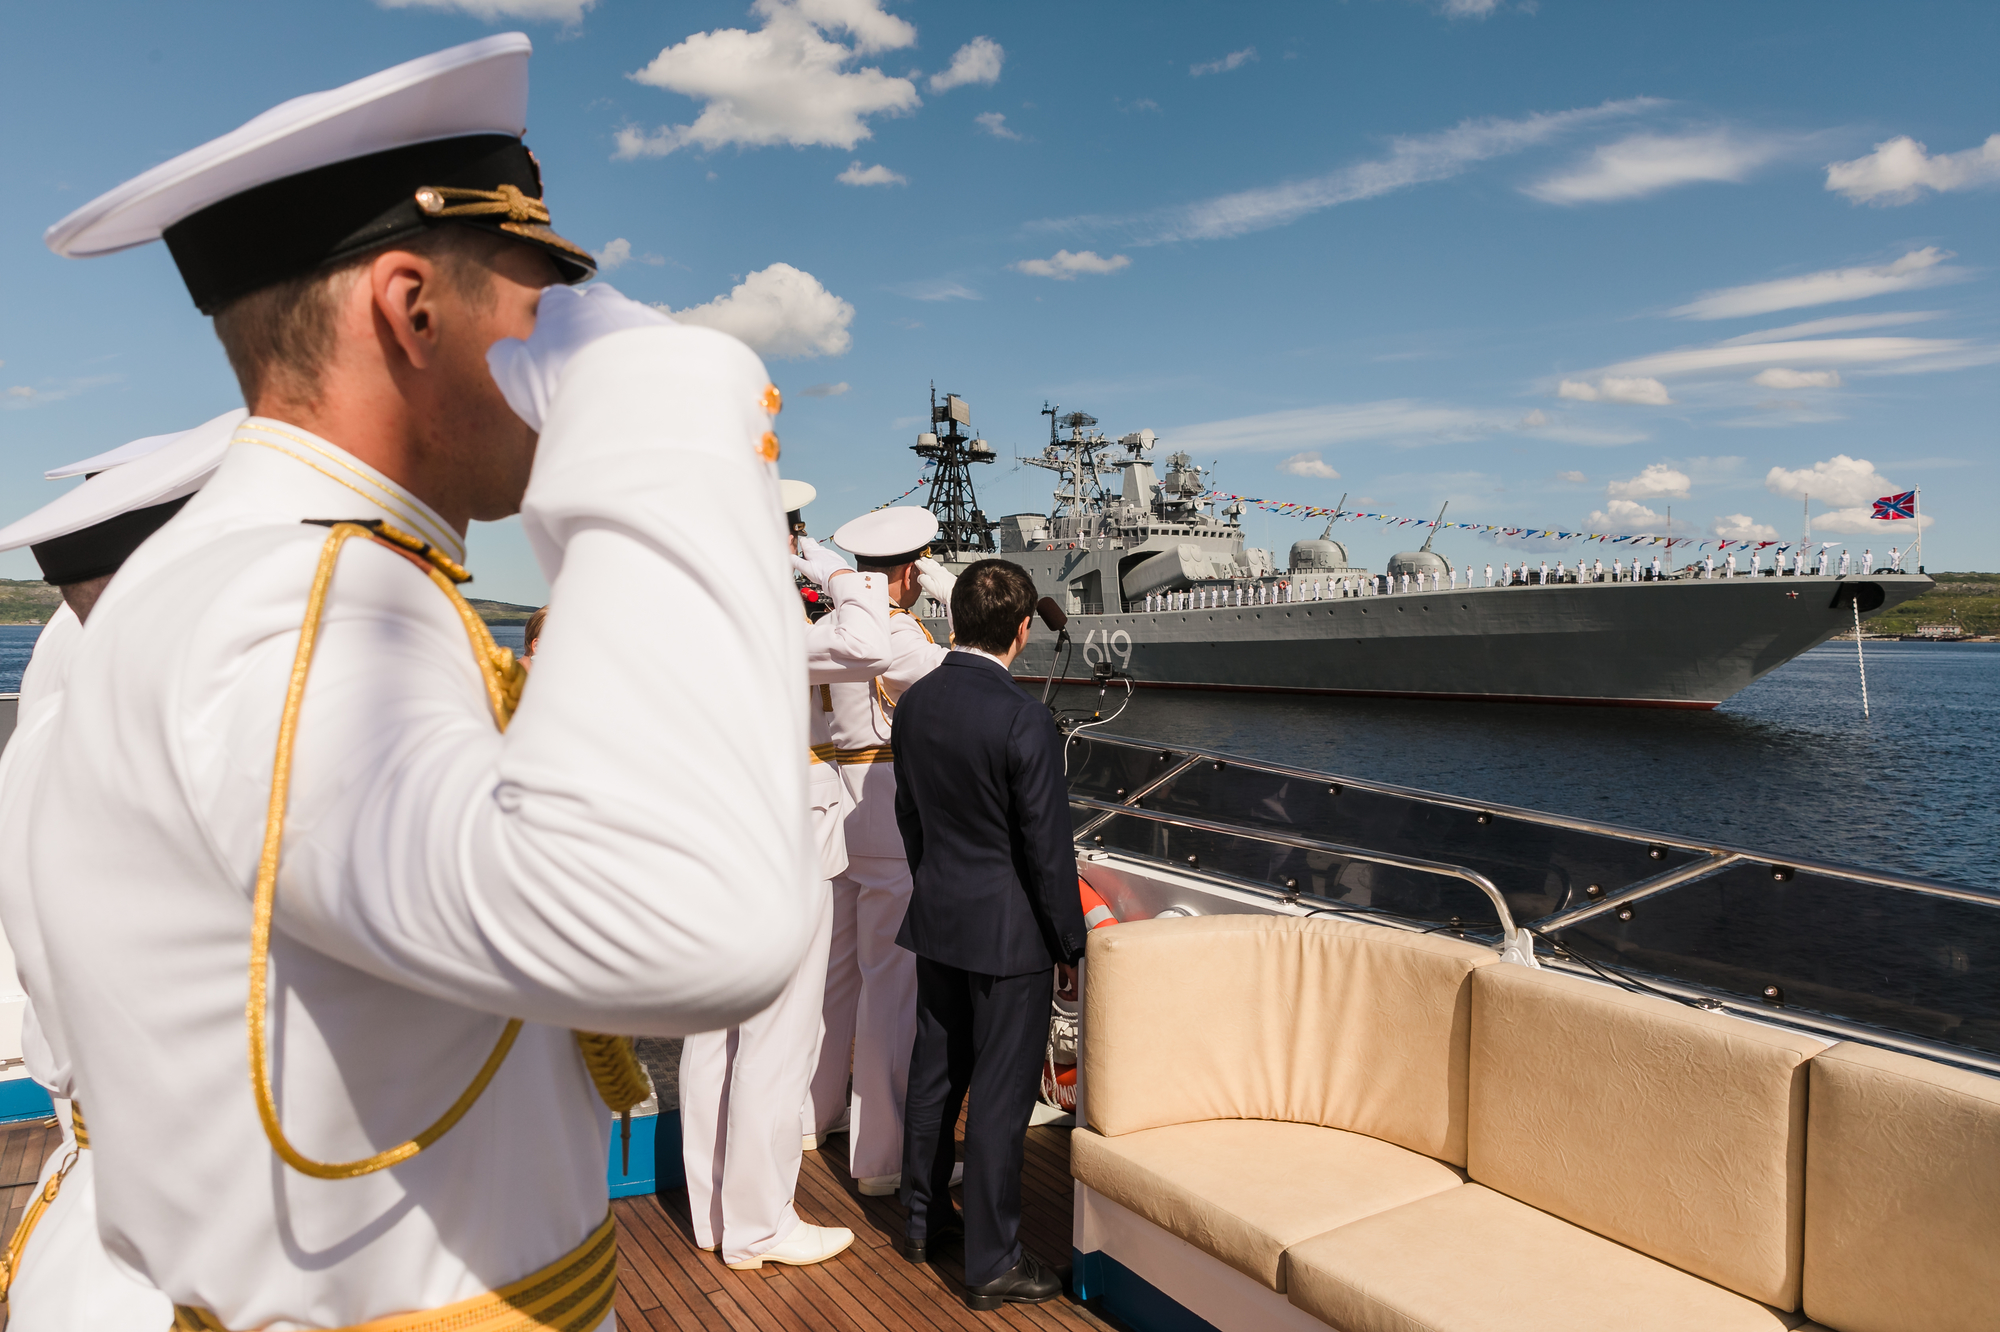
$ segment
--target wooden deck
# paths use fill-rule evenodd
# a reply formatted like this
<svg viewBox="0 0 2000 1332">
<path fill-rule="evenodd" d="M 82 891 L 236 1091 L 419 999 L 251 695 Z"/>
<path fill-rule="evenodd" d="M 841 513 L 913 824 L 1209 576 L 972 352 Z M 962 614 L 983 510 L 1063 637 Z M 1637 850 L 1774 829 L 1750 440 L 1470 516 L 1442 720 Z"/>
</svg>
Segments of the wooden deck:
<svg viewBox="0 0 2000 1332">
<path fill-rule="evenodd" d="M 973 1313 L 962 1303 L 960 1256 L 955 1247 L 928 1267 L 909 1264 L 893 1248 L 904 1215 L 893 1199 L 859 1197 L 844 1167 L 845 1138 L 835 1138 L 829 1151 L 805 1154 L 796 1202 L 802 1217 L 817 1224 L 849 1226 L 858 1236 L 851 1249 L 826 1264 L 802 1269 L 769 1265 L 757 1272 L 736 1273 L 692 1244 L 685 1189 L 613 1203 L 619 1226 L 620 1272 L 616 1311 L 620 1332 L 691 1332 L 695 1329 L 786 1329 L 795 1332 L 935 1332 L 1008 1326 L 1043 1330 L 1120 1328 L 1069 1297 L 1042 1306 L 1009 1306 L 997 1313 Z M 1029 1131 L 1023 1187 L 1023 1244 L 1049 1265 L 1067 1265 L 1072 1247 L 1068 1130 L 1043 1126 Z M 61 1139 L 52 1120 L 8 1127 L 0 1136 L 0 1188 L 6 1211 L 0 1242 L 12 1232 L 27 1204 L 41 1164 Z"/>
</svg>

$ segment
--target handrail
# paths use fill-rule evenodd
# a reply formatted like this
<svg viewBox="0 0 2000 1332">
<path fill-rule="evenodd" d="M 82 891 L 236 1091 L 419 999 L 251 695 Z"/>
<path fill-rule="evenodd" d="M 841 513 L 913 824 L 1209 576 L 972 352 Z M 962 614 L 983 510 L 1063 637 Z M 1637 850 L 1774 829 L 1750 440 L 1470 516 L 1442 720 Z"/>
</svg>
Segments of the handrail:
<svg viewBox="0 0 2000 1332">
<path fill-rule="evenodd" d="M 1535 967 L 1532 935 L 1517 925 L 1501 892 L 1488 876 L 1459 865 L 1367 849 L 1181 815 L 1167 813 L 1071 795 L 1070 804 L 1162 824 L 1338 856 L 1344 858 L 1455 878 L 1473 885 L 1487 897 L 1497 913 L 1503 936 L 1502 959 Z"/>
<path fill-rule="evenodd" d="M 1195 750 L 1175 747 L 1198 762 L 1204 759 L 1220 760 L 1234 766 L 1322 783 L 1333 781 L 1345 787 L 1420 801 L 1441 807 L 1497 815 L 1537 825 L 1606 836 L 1617 840 L 1695 852 L 1711 857 L 1733 856 L 1743 861 L 1781 865 L 1797 872 L 1830 876 L 1860 883 L 2000 909 L 2000 892 L 1938 883 L 1909 876 L 1807 859 L 1777 856 L 1750 848 L 1708 842 L 1490 802 L 1474 801 L 1424 790 L 1273 763 L 1219 751 Z M 1126 737 L 1097 735 L 1092 741 L 1131 749 L 1154 749 L 1162 746 Z"/>
<path fill-rule="evenodd" d="M 1190 754 L 1159 775 L 1143 783 L 1122 801 L 1118 803 L 1120 807 L 1136 807 L 1139 801 L 1195 764 L 1200 759 L 1200 755 Z M 1111 815 L 1101 815 L 1074 830 L 1073 837 L 1079 838 L 1089 835 L 1105 822 Z M 1065 746 L 1082 742 L 1082 737 L 1071 735 L 1064 738 Z M 1175 751 L 1170 747 L 1162 746 L 1160 752 L 1164 755 Z M 1080 797 L 1070 797 L 1071 803 L 1075 803 Z"/>
<path fill-rule="evenodd" d="M 1694 862 L 1646 879 L 1598 899 L 1538 919 L 1533 923 L 1538 933 L 1559 930 L 1616 910 L 1631 903 L 1681 886 L 1746 861 L 1745 857 L 1731 853 L 1721 853 L 1702 861 Z"/>
</svg>

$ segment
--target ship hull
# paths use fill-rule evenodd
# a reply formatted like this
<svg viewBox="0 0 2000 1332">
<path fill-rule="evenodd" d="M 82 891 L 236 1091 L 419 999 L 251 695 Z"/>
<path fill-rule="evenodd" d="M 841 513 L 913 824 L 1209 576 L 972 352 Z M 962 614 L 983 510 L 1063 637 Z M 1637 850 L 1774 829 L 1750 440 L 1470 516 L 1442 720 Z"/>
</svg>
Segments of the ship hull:
<svg viewBox="0 0 2000 1332">
<path fill-rule="evenodd" d="M 1933 581 L 1921 575 L 1879 575 L 1867 578 L 1751 578 L 1470 589 L 1200 610 L 1071 615 L 1073 654 L 1060 676 L 1081 682 L 1101 660 L 1144 687 L 1469 701 L 1711 709 L 1774 669 L 1854 625 L 1853 598 L 1858 595 L 1865 619 L 1931 589 Z M 1057 672 L 1055 635 L 1038 622 L 1014 669 L 1017 679 L 1040 682 Z"/>
</svg>

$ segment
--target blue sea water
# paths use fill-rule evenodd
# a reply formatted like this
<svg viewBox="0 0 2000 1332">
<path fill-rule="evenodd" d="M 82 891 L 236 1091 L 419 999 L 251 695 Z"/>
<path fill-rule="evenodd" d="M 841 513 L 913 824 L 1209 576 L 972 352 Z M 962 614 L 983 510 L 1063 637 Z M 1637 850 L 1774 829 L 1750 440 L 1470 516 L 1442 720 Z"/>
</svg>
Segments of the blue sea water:
<svg viewBox="0 0 2000 1332">
<path fill-rule="evenodd" d="M 1829 643 L 1789 663 L 1712 712 L 1140 691 L 1110 732 L 1743 846 L 2000 890 L 2000 644 L 1865 644 L 1871 715 L 1863 717 L 1854 644 Z M 15 691 L 39 628 L 0 625 L 0 692 Z M 1087 704 L 1091 690 L 1071 686 L 1059 701 L 1071 708 Z M 519 649 L 519 627 L 495 629 L 499 642 Z"/>
</svg>

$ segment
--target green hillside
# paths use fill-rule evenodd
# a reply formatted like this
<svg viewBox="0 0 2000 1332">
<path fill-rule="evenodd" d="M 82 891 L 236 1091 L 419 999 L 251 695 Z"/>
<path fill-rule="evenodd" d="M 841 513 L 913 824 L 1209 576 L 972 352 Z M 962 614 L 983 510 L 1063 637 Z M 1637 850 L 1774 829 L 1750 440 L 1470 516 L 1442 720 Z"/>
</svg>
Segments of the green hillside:
<svg viewBox="0 0 2000 1332">
<path fill-rule="evenodd" d="M 1868 621 L 1868 631 L 1880 635 L 1914 632 L 1919 624 L 1957 623 L 1967 635 L 2000 635 L 2000 573 L 1941 572 L 1928 575 L 1938 584 L 1932 592 L 1905 603 Z"/>
<path fill-rule="evenodd" d="M 0 579 L 0 624 L 45 624 L 61 603 L 60 595 L 54 587 L 39 580 L 22 580 Z"/>
<path fill-rule="evenodd" d="M 54 587 L 42 581 L 0 579 L 0 624 L 45 624 L 61 604 L 60 595 Z M 516 625 L 524 623 L 536 607 L 495 601 L 474 599 L 469 602 L 488 625 Z"/>
</svg>

